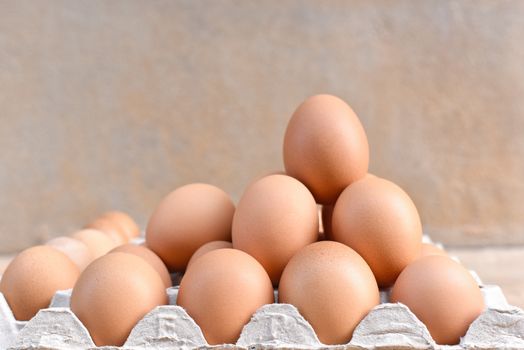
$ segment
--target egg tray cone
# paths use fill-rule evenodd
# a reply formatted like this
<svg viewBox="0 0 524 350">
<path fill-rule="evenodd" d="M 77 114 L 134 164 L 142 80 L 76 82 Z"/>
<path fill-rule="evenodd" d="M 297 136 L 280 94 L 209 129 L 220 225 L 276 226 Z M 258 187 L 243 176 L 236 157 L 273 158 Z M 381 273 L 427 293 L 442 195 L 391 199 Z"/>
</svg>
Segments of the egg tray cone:
<svg viewBox="0 0 524 350">
<path fill-rule="evenodd" d="M 213 346 L 208 345 L 200 328 L 184 309 L 176 305 L 178 286 L 166 289 L 170 305 L 160 306 L 154 309 L 135 325 L 123 347 L 96 347 L 87 330 L 69 308 L 71 290 L 57 291 L 48 309 L 41 310 L 29 321 L 16 321 L 3 295 L 0 292 L 0 349 L 164 349 L 275 349 L 396 349 L 524 349 L 524 311 L 508 304 L 500 288 L 495 285 L 484 285 L 473 271 L 472 274 L 480 286 L 487 308 L 471 325 L 459 345 L 449 346 L 437 345 L 431 337 L 426 327 L 405 305 L 398 303 L 389 303 L 389 291 L 381 291 L 381 304 L 375 307 L 358 325 L 350 342 L 344 345 L 328 346 L 321 343 L 310 324 L 303 318 L 295 307 L 289 304 L 272 304 L 266 305 L 257 310 L 243 330 L 236 344 L 228 344 Z M 275 299 L 279 298 L 275 292 Z"/>
</svg>

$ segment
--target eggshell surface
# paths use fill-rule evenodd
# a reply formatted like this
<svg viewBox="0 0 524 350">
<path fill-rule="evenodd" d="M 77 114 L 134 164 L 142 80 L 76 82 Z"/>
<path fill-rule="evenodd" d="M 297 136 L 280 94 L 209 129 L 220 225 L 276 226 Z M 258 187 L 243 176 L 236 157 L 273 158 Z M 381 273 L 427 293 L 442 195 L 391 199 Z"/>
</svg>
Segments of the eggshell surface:
<svg viewBox="0 0 524 350">
<path fill-rule="evenodd" d="M 142 258 L 147 262 L 154 268 L 161 278 L 164 284 L 165 288 L 169 288 L 172 284 L 170 275 L 165 265 L 162 261 L 154 252 L 147 248 L 148 247 L 132 244 L 127 244 L 116 247 L 108 253 L 119 252 L 133 254 Z"/>
<path fill-rule="evenodd" d="M 45 245 L 50 246 L 57 249 L 63 253 L 67 256 L 76 264 L 80 271 L 83 271 L 88 264 L 93 260 L 93 256 L 88 246 L 83 242 L 79 240 L 69 237 L 62 236 L 60 237 L 56 237 L 48 241 Z"/>
<path fill-rule="evenodd" d="M 40 310 L 48 307 L 55 292 L 59 290 L 71 289 L 79 277 L 80 272 L 77 266 L 62 252 L 50 246 L 35 246 L 25 250 L 18 254 L 8 266 L 4 273 L 0 282 L 0 291 L 5 297 L 16 319 L 22 321 L 26 321 L 30 319 Z"/>
<path fill-rule="evenodd" d="M 129 239 L 123 228 L 121 227 L 119 223 L 103 217 L 102 217 L 95 220 L 86 226 L 86 228 L 91 229 L 95 229 L 100 231 L 106 234 L 118 245 L 126 243 Z"/>
<path fill-rule="evenodd" d="M 170 271 L 184 271 L 192 255 L 199 247 L 208 242 L 219 240 L 230 241 L 232 220 L 235 209 L 233 202 L 225 192 L 214 186 L 207 184 L 196 183 L 183 186 L 168 194 L 160 203 L 149 220 L 146 231 L 146 245 L 162 259 Z"/>
<path fill-rule="evenodd" d="M 365 176 L 368 170 L 369 158 L 369 148 L 366 134 L 356 114 L 347 103 L 335 96 L 323 94 L 310 97 L 303 102 L 295 111 L 288 124 L 284 137 L 283 154 L 286 173 L 291 176 L 296 178 L 306 185 L 313 194 L 317 202 L 323 204 L 333 204 L 338 196 L 347 186 Z"/>
<path fill-rule="evenodd" d="M 387 180 L 376 177 L 367 177 L 354 183 L 346 188 L 339 197 L 334 207 L 332 221 L 332 239 L 345 244 L 352 248 L 361 255 L 371 268 L 380 287 L 387 287 L 392 285 L 397 277 L 403 269 L 420 255 L 422 240 L 422 227 L 416 207 L 408 195 L 398 186 Z"/>
<path fill-rule="evenodd" d="M 154 268 L 141 257 L 127 253 L 115 252 L 104 256 L 96 260 L 87 267 L 81 275 L 72 291 L 71 300 L 71 310 L 79 319 L 88 330 L 96 346 L 122 346 L 138 321 L 155 307 L 168 303 L 164 283 Z"/>
<path fill-rule="evenodd" d="M 401 273 L 391 291 L 391 301 L 405 304 L 427 327 L 434 340 L 439 344 L 453 345 L 459 343 L 460 337 L 464 336 L 471 323 L 480 315 L 485 307 L 482 295 L 479 287 L 467 269 L 446 256 L 432 255 L 420 258 L 405 268 Z"/>
<path fill-rule="evenodd" d="M 290 260 L 283 273 L 279 287 L 279 302 L 292 304 L 297 307 L 299 311 L 312 326 L 320 341 L 325 344 L 345 344 L 349 342 L 356 327 L 372 308 L 380 303 L 378 286 L 370 269 L 363 259 L 352 249 L 340 243 L 329 241 L 322 241 L 310 245 L 302 249 Z"/>
<path fill-rule="evenodd" d="M 71 237 L 80 241 L 87 245 L 92 254 L 94 260 L 95 259 L 107 253 L 112 249 L 117 246 L 117 243 L 104 233 L 98 230 L 92 229 L 83 229 L 72 234 Z"/>
<path fill-rule="evenodd" d="M 110 220 L 118 224 L 127 236 L 128 240 L 138 237 L 140 234 L 140 229 L 138 225 L 132 217 L 126 213 L 121 211 L 111 211 L 103 214 L 102 217 L 103 218 Z"/>
<path fill-rule="evenodd" d="M 182 279 L 177 300 L 177 304 L 183 307 L 201 328 L 207 342 L 212 345 L 217 344 L 235 344 L 243 328 L 257 309 L 266 304 L 274 303 L 274 296 L 271 282 L 265 270 L 253 257 L 239 250 L 226 248 L 211 251 L 195 260 Z"/>
<path fill-rule="evenodd" d="M 231 242 L 227 241 L 214 241 L 206 243 L 199 248 L 195 252 L 188 263 L 187 268 L 189 268 L 192 263 L 197 259 L 207 253 L 213 250 L 224 248 L 233 248 L 233 246 Z"/>
<path fill-rule="evenodd" d="M 297 180 L 289 176 L 283 175 L 270 175 L 259 180 L 247 188 L 240 200 L 233 219 L 232 236 L 233 248 L 245 251 L 259 261 L 268 273 L 272 281 L 273 285 L 277 285 L 285 265 L 297 251 L 318 239 L 318 233 L 319 225 L 317 208 L 314 198 L 305 186 Z"/>
</svg>

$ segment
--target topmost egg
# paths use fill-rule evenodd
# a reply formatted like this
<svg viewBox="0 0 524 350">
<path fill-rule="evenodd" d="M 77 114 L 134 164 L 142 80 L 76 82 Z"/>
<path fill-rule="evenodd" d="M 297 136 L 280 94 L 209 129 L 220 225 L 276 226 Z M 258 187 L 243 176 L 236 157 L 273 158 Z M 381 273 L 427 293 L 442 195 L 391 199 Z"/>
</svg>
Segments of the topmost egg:
<svg viewBox="0 0 524 350">
<path fill-rule="evenodd" d="M 326 204 L 332 204 L 345 187 L 365 176 L 368 170 L 369 158 L 369 148 L 366 134 L 357 116 L 348 104 L 336 96 L 328 95 L 315 95 L 307 99 L 298 107 L 289 121 L 285 135 L 283 149 L 284 163 L 287 174 L 298 179 L 307 186 L 314 196 L 317 203 Z"/>
</svg>

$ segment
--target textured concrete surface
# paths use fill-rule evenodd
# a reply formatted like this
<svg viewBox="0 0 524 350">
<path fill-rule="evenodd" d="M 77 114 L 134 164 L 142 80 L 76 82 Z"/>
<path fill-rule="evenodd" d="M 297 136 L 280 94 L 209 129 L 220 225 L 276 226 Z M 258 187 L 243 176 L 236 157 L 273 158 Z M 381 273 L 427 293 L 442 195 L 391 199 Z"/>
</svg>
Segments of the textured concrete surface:
<svg viewBox="0 0 524 350">
<path fill-rule="evenodd" d="M 244 187 L 255 175 L 282 168 L 281 145 L 286 123 L 294 108 L 308 95 L 323 92 L 336 94 L 347 100 L 359 114 L 370 138 L 372 171 L 397 182 L 411 194 L 432 237 L 446 243 L 474 245 L 524 243 L 524 139 L 521 134 L 524 129 L 524 1 L 295 1 L 100 1 L 12 1 L 0 0 L 0 251 L 11 252 L 80 227 L 102 211 L 115 208 L 129 211 L 143 226 L 160 197 L 177 186 L 197 180 L 219 185 L 238 199 Z"/>
</svg>

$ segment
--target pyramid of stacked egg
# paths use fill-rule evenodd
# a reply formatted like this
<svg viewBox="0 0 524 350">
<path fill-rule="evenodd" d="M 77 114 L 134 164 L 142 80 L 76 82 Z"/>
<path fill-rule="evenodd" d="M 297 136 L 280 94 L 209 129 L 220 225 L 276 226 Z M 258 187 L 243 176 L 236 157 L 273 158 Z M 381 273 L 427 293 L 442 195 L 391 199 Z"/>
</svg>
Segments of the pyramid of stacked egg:
<svg viewBox="0 0 524 350">
<path fill-rule="evenodd" d="M 380 303 L 379 289 L 391 289 L 390 301 L 404 303 L 427 327 L 434 340 L 440 344 L 456 344 L 485 307 L 479 287 L 468 271 L 436 247 L 422 243 L 422 228 L 417 209 L 408 195 L 396 184 L 368 173 L 369 149 L 366 134 L 356 114 L 344 101 L 332 95 L 317 95 L 307 99 L 296 110 L 288 124 L 283 147 L 285 172 L 272 173 L 253 180 L 246 188 L 236 208 L 228 195 L 216 186 L 198 183 L 183 186 L 168 194 L 158 205 L 148 221 L 144 245 L 122 244 L 138 235 L 138 228 L 132 219 L 119 211 L 107 214 L 73 236 L 54 239 L 45 246 L 33 247 L 21 253 L 9 266 L 0 283 L 0 289 L 18 319 L 29 319 L 41 308 L 46 308 L 55 290 L 72 288 L 71 309 L 88 329 L 96 345 L 122 345 L 136 323 L 156 306 L 167 303 L 165 288 L 171 286 L 170 272 L 182 274 L 177 301 L 198 324 L 209 344 L 235 343 L 244 326 L 261 306 L 275 302 L 274 290 L 278 291 L 278 302 L 293 304 L 314 329 L 323 344 L 345 344 L 350 341 L 355 328 L 371 309 Z M 322 205 L 322 222 L 319 226 L 318 205 Z"/>
</svg>

